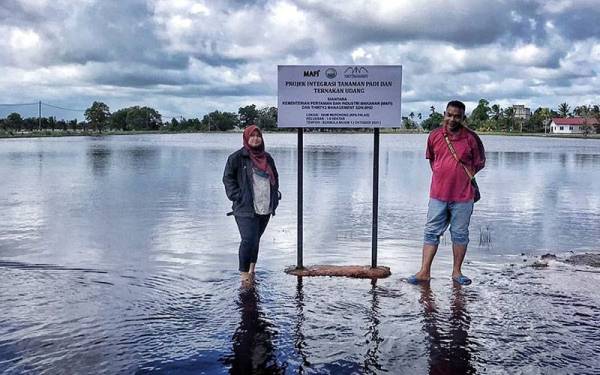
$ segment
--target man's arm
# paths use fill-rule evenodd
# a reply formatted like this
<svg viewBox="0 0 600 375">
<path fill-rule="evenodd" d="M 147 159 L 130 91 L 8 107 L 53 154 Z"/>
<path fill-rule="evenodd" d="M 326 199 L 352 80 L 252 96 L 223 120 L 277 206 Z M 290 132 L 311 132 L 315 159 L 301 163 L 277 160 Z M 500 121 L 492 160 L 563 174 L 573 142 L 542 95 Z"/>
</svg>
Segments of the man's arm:
<svg viewBox="0 0 600 375">
<path fill-rule="evenodd" d="M 435 159 L 435 157 L 433 145 L 431 139 L 431 134 L 430 134 L 427 141 L 426 154 L 426 159 L 430 160 L 429 161 L 431 170 L 433 171 L 433 166 Z"/>
<path fill-rule="evenodd" d="M 486 160 L 485 154 L 485 150 L 483 144 L 481 140 L 477 134 L 473 132 L 473 137 L 475 141 L 475 146 L 473 149 L 473 162 L 474 174 L 475 174 L 484 168 Z"/>
</svg>

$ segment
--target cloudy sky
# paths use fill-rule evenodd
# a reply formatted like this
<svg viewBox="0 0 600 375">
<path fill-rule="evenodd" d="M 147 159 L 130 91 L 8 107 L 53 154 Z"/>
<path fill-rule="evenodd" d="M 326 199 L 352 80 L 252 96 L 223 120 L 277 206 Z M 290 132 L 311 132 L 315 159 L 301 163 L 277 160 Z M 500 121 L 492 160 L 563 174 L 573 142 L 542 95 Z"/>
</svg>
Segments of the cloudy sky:
<svg viewBox="0 0 600 375">
<path fill-rule="evenodd" d="M 212 110 L 236 111 L 241 106 L 255 103 L 259 106 L 276 105 L 277 64 L 403 64 L 403 113 L 418 112 L 428 113 L 431 105 L 441 108 L 451 98 L 466 100 L 470 110 L 481 97 L 502 105 L 522 104 L 555 108 L 564 100 L 571 105 L 597 104 L 600 91 L 600 10 L 598 0 L 527 0 L 523 1 L 437 0 L 422 1 L 406 0 L 347 0 L 342 2 L 310 0 L 205 1 L 197 0 L 1 0 L 0 5 L 0 103 L 21 103 L 41 101 L 68 108 L 85 109 L 95 100 L 104 101 L 113 110 L 132 105 L 147 105 L 156 108 L 165 116 L 201 117 Z M 0 115 L 16 110 L 26 115 L 37 112 L 36 106 L 0 107 Z M 83 114 L 44 107 L 45 114 L 81 118 Z"/>
</svg>

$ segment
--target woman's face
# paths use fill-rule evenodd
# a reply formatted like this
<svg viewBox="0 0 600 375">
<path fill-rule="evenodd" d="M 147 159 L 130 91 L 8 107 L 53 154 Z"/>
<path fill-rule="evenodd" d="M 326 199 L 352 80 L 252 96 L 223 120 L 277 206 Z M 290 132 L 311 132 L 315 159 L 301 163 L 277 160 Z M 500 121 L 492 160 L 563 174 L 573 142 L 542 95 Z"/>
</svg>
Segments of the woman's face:
<svg viewBox="0 0 600 375">
<path fill-rule="evenodd" d="M 259 147 L 262 143 L 262 138 L 259 132 L 259 131 L 256 130 L 251 133 L 249 138 L 248 141 L 249 146 L 254 148 Z"/>
</svg>

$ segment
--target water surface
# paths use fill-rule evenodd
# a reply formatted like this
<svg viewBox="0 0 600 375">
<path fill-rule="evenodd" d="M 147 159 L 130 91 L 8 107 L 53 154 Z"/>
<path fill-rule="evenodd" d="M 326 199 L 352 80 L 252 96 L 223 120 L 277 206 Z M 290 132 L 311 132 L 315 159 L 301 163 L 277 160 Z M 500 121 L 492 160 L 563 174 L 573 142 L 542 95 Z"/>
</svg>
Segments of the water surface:
<svg viewBox="0 0 600 375">
<path fill-rule="evenodd" d="M 0 373 L 242 373 L 253 367 L 256 372 L 305 373 L 594 373 L 600 366 L 600 298 L 598 269 L 561 263 L 569 254 L 600 250 L 600 140 L 483 136 L 489 162 L 478 178 L 483 197 L 472 217 L 470 250 L 463 270 L 476 281 L 465 289 L 452 285 L 449 238 L 444 240 L 434 265 L 431 285 L 417 288 L 401 281 L 418 268 L 430 177 L 428 162 L 424 159 L 425 135 L 382 135 L 380 156 L 379 263 L 392 267 L 392 277 L 376 282 L 336 278 L 294 278 L 281 271 L 296 260 L 296 135 L 268 133 L 264 138 L 280 172 L 283 199 L 262 240 L 256 288 L 239 290 L 237 268 L 238 233 L 220 182 L 226 157 L 241 146 L 241 134 L 121 136 L 98 138 L 12 139 L 0 141 L 0 256 Z M 304 184 L 304 264 L 370 264 L 372 192 L 372 135 L 309 134 L 305 135 Z M 537 257 L 550 251 L 560 257 L 541 270 L 528 267 Z"/>
</svg>

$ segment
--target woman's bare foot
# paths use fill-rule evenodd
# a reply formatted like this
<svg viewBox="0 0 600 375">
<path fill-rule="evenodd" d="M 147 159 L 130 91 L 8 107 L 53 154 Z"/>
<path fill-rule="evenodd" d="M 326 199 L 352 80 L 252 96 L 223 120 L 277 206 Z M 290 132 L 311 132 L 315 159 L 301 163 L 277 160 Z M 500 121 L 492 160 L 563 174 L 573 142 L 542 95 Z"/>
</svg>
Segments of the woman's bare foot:
<svg viewBox="0 0 600 375">
<path fill-rule="evenodd" d="M 241 272 L 240 274 L 241 284 L 242 282 L 242 287 L 248 287 L 252 285 L 253 281 L 253 275 L 249 272 Z"/>
</svg>

